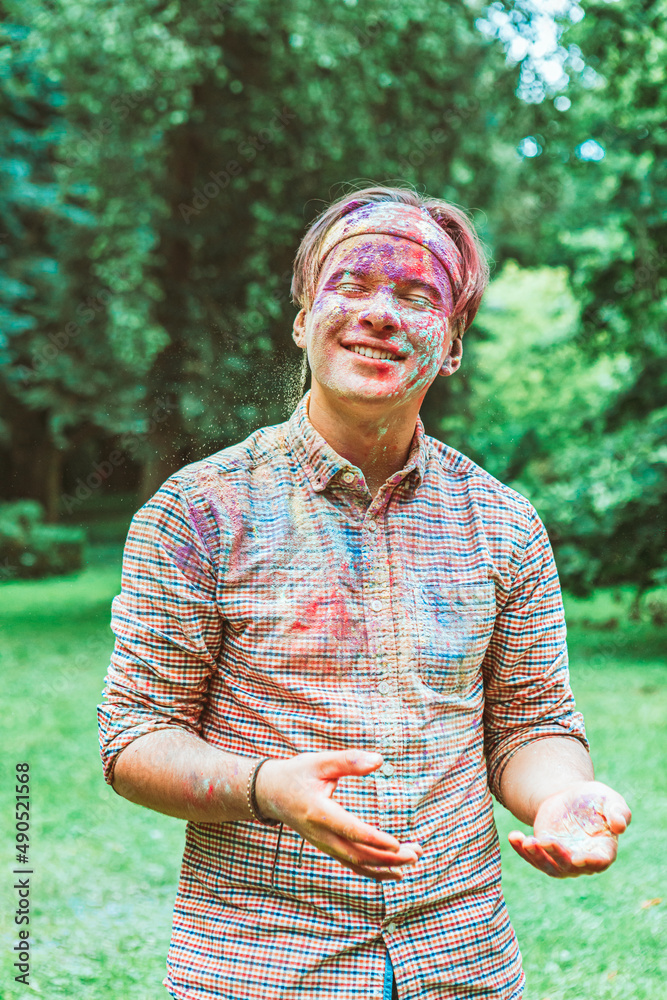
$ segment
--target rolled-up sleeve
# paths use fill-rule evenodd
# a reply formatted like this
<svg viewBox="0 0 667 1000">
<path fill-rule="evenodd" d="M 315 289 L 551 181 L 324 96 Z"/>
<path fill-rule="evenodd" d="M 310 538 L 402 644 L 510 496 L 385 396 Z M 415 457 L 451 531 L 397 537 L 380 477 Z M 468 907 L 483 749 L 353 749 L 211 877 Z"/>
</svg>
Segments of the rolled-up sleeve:
<svg viewBox="0 0 667 1000">
<path fill-rule="evenodd" d="M 499 791 L 502 774 L 510 759 L 521 747 L 537 739 L 556 736 L 577 738 L 588 748 L 582 714 L 576 711 L 569 678 L 566 632 L 561 592 L 553 554 L 545 529 L 537 515 L 533 510 L 518 568 L 507 597 L 498 613 L 493 634 L 483 665 L 485 688 L 485 747 L 490 789 L 501 802 Z"/>
<path fill-rule="evenodd" d="M 177 479 L 169 480 L 132 520 L 124 554 L 121 592 L 112 604 L 112 629 L 116 639 L 98 715 L 100 746 L 106 782 L 111 783 L 118 754 L 136 738 L 155 730 L 177 726 L 197 733 L 211 674 L 215 669 L 222 639 L 222 623 L 215 603 L 216 569 L 207 544 L 198 529 L 189 504 Z"/>
</svg>

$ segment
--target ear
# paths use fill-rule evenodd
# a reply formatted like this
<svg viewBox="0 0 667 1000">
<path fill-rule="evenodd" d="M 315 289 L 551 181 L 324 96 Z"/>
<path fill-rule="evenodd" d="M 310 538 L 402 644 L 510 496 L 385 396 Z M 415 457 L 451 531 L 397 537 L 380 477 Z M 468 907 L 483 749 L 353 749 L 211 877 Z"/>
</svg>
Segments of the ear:
<svg viewBox="0 0 667 1000">
<path fill-rule="evenodd" d="M 306 310 L 302 308 L 298 313 L 294 321 L 292 335 L 293 339 L 297 346 L 302 349 L 306 349 L 306 335 L 305 330 Z"/>
<path fill-rule="evenodd" d="M 457 333 L 450 345 L 450 349 L 439 370 L 439 374 L 443 376 L 447 376 L 452 374 L 459 369 L 461 363 L 463 350 L 462 345 L 462 337 Z"/>
</svg>

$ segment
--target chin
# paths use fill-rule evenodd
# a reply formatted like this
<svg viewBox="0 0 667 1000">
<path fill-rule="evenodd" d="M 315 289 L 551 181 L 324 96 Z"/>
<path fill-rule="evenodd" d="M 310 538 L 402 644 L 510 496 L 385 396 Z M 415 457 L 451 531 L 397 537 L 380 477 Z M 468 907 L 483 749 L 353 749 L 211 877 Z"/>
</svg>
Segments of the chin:
<svg viewBox="0 0 667 1000">
<path fill-rule="evenodd" d="M 404 387 L 385 383 L 379 381 L 373 382 L 369 380 L 360 381 L 352 380 L 344 382 L 338 381 L 328 383 L 325 387 L 329 394 L 351 402 L 360 402 L 373 403 L 385 401 L 395 401 L 399 399 L 403 399 L 409 394 Z"/>
</svg>

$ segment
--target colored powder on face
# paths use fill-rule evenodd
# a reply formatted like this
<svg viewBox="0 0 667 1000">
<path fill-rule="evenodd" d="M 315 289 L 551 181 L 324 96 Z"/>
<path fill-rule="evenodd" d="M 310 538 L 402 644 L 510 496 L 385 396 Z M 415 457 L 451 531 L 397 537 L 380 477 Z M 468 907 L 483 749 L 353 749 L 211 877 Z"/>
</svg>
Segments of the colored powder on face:
<svg viewBox="0 0 667 1000">
<path fill-rule="evenodd" d="M 447 320 L 452 308 L 451 287 L 442 265 L 425 249 L 405 240 L 378 236 L 368 238 L 356 237 L 334 248 L 325 266 L 312 309 L 306 321 L 306 340 L 314 380 L 339 395 L 358 392 L 386 397 L 422 396 L 438 373 L 450 335 Z M 384 343 L 403 357 L 394 361 L 375 360 L 371 366 L 349 350 L 346 340 L 371 340 L 375 346 Z M 386 312 L 387 322 L 382 326 L 382 311 Z"/>
</svg>

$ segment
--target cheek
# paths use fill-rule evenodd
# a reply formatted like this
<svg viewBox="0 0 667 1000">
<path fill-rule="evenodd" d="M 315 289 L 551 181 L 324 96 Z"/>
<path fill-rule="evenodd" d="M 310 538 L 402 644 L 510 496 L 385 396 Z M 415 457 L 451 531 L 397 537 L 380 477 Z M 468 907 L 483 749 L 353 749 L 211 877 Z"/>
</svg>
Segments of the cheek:
<svg viewBox="0 0 667 1000">
<path fill-rule="evenodd" d="M 447 330 L 441 321 L 429 318 L 419 325 L 416 335 L 415 341 L 418 346 L 418 352 L 420 356 L 420 367 L 424 366 L 426 368 L 439 364 L 441 354 L 445 346 L 447 337 Z"/>
<path fill-rule="evenodd" d="M 330 298 L 316 302 L 313 306 L 311 316 L 311 326 L 318 331 L 338 327 L 340 323 L 349 317 L 352 311 L 349 303 L 345 300 L 335 299 Z"/>
<path fill-rule="evenodd" d="M 315 303 L 312 310 L 308 339 L 310 343 L 310 350 L 317 354 L 326 353 L 335 346 L 334 335 L 340 331 L 341 327 L 347 323 L 352 315 L 352 310 L 348 302 L 330 301 Z"/>
<path fill-rule="evenodd" d="M 447 327 L 441 318 L 430 316 L 425 318 L 419 327 L 420 336 L 430 349 L 434 349 L 442 346 L 444 342 L 447 332 Z"/>
</svg>

